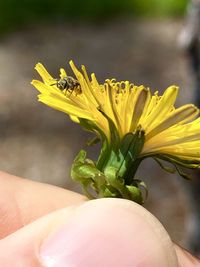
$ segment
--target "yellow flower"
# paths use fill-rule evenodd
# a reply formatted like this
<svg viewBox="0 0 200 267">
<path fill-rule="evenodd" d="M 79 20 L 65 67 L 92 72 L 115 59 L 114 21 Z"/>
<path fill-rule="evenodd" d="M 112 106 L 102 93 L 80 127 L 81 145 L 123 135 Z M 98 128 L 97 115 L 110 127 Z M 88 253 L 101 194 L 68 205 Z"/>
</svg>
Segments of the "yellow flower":
<svg viewBox="0 0 200 267">
<path fill-rule="evenodd" d="M 38 63 L 35 68 L 42 78 L 43 82 L 33 79 L 32 83 L 39 91 L 39 100 L 49 106 L 66 113 L 70 116 L 73 121 L 81 124 L 82 120 L 87 122 L 91 122 L 91 129 L 98 133 L 100 132 L 104 134 L 108 142 L 111 142 L 112 130 L 109 123 L 112 122 L 121 140 L 129 133 L 135 134 L 138 130 L 144 132 L 144 144 L 138 157 L 143 158 L 149 156 L 155 156 L 186 166 L 192 168 L 199 167 L 200 159 L 200 118 L 195 119 L 199 113 L 198 108 L 191 104 L 184 105 L 178 108 L 174 106 L 178 91 L 178 87 L 174 86 L 167 88 L 163 95 L 159 96 L 157 92 L 151 94 L 150 89 L 143 86 L 136 86 L 128 81 L 124 81 L 118 82 L 114 79 L 106 80 L 104 84 L 99 84 L 94 74 L 91 75 L 91 80 L 88 76 L 85 67 L 82 65 L 82 73 L 77 69 L 71 60 L 70 65 L 81 88 L 81 92 L 77 92 L 74 88 L 61 90 L 57 86 L 57 82 L 46 70 L 42 64 Z M 60 69 L 60 78 L 64 79 L 67 75 L 64 69 Z"/>
<path fill-rule="evenodd" d="M 128 81 L 124 81 L 118 82 L 114 79 L 107 79 L 103 84 L 99 84 L 94 74 L 89 78 L 84 66 L 82 66 L 82 72 L 78 70 L 71 60 L 70 65 L 75 77 L 68 76 L 64 69 L 60 69 L 60 79 L 58 80 L 52 77 L 47 71 L 42 64 L 38 63 L 35 68 L 42 78 L 43 82 L 38 80 L 33 80 L 32 83 L 40 93 L 38 97 L 40 101 L 49 106 L 68 114 L 72 120 L 79 124 L 88 130 L 95 132 L 102 142 L 102 146 L 100 154 L 96 162 L 86 158 L 86 152 L 81 150 L 75 159 L 71 171 L 71 175 L 73 179 L 81 183 L 87 196 L 91 198 L 95 197 L 88 188 L 89 186 L 93 190 L 96 196 L 105 197 L 121 197 L 133 200 L 141 204 L 143 203 L 143 195 L 140 187 L 146 188 L 144 182 L 135 178 L 136 171 L 142 160 L 147 157 L 152 157 L 165 169 L 169 171 L 169 168 L 163 166 L 159 159 L 171 162 L 180 175 L 186 178 L 186 175 L 180 170 L 178 166 L 182 166 L 190 168 L 200 168 L 200 118 L 196 118 L 199 113 L 198 108 L 191 104 L 184 105 L 178 108 L 174 107 L 178 92 L 178 87 L 172 86 L 166 89 L 163 95 L 159 96 L 158 92 L 152 94 L 149 88 L 142 86 L 136 86 Z"/>
</svg>

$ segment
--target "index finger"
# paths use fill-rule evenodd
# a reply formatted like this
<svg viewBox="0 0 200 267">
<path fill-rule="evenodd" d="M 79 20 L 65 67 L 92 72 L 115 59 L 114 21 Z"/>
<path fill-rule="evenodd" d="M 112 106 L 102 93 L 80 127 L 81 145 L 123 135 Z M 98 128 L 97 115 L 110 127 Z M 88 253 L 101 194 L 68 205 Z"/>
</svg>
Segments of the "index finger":
<svg viewBox="0 0 200 267">
<path fill-rule="evenodd" d="M 73 205 L 77 205 L 87 200 L 85 197 L 77 193 L 54 186 L 40 183 L 18 177 L 2 172 L 0 172 L 0 235 L 0 239 L 15 231 L 23 226 L 48 213 L 61 208 Z"/>
</svg>

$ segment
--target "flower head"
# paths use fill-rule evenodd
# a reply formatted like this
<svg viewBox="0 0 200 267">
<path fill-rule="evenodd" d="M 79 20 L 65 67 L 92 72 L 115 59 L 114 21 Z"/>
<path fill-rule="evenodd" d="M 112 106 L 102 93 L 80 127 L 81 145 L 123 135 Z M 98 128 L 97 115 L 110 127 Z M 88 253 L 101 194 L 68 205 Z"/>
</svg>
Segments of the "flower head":
<svg viewBox="0 0 200 267">
<path fill-rule="evenodd" d="M 69 85 L 61 90 L 58 85 L 58 81 L 51 76 L 46 70 L 42 64 L 38 63 L 35 68 L 43 79 L 43 82 L 33 79 L 32 83 L 39 91 L 39 100 L 49 106 L 68 114 L 72 120 L 80 124 L 85 128 L 96 133 L 103 143 L 103 147 L 95 167 L 100 171 L 103 176 L 111 178 L 112 176 L 118 179 L 123 179 L 122 183 L 128 186 L 133 185 L 132 179 L 139 164 L 145 157 L 154 156 L 157 160 L 161 159 L 169 161 L 177 166 L 180 165 L 190 168 L 200 168 L 200 118 L 196 118 L 199 113 L 198 108 L 191 104 L 184 105 L 178 108 L 174 106 L 178 91 L 178 87 L 174 86 L 169 86 L 161 97 L 156 91 L 153 95 L 149 88 L 142 86 L 137 86 L 127 81 L 118 82 L 114 79 L 109 79 L 105 80 L 104 84 L 99 84 L 94 74 L 89 77 L 84 66 L 82 66 L 82 71 L 78 70 L 71 60 L 70 65 L 74 74 L 77 86 Z M 68 77 L 64 69 L 60 69 L 60 81 Z M 112 184 L 110 180 L 108 184 Z"/>
</svg>

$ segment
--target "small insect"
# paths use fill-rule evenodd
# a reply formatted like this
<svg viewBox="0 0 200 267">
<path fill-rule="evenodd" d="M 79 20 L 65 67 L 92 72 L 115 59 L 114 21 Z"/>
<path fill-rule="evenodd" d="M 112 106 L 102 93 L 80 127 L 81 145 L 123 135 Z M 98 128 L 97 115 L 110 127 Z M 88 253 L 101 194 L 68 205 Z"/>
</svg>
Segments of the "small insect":
<svg viewBox="0 0 200 267">
<path fill-rule="evenodd" d="M 63 91 L 66 90 L 66 92 L 76 92 L 77 94 L 81 93 L 81 89 L 80 84 L 77 80 L 70 76 L 65 76 L 67 77 L 62 78 L 56 81 L 58 82 L 55 83 L 51 85 L 56 85 L 59 89 Z"/>
</svg>

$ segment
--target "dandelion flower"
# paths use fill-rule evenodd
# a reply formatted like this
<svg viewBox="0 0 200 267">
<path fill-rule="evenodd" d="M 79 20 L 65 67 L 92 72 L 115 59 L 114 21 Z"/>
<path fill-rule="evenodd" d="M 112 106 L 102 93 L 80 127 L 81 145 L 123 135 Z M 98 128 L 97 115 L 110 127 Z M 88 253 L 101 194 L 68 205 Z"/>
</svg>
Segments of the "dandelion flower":
<svg viewBox="0 0 200 267">
<path fill-rule="evenodd" d="M 86 158 L 86 152 L 81 150 L 74 162 L 72 169 L 72 177 L 82 183 L 87 195 L 91 197 L 91 195 L 87 189 L 89 185 L 94 189 L 97 195 L 104 196 L 122 197 L 135 200 L 140 203 L 143 201 L 140 186 L 144 186 L 143 182 L 135 179 L 135 174 L 139 165 L 144 158 L 151 157 L 155 158 L 162 166 L 160 159 L 170 162 L 179 170 L 178 166 L 183 166 L 189 168 L 200 168 L 200 118 L 197 118 L 199 112 L 198 108 L 191 104 L 187 104 L 177 108 L 174 107 L 178 92 L 178 86 L 169 86 L 161 96 L 158 92 L 152 94 L 149 88 L 142 85 L 137 86 L 127 81 L 122 81 L 118 82 L 114 79 L 108 79 L 102 84 L 98 83 L 94 73 L 89 77 L 84 66 L 80 72 L 71 60 L 70 65 L 75 77 L 75 86 L 67 84 L 62 90 L 59 87 L 59 82 L 63 81 L 67 82 L 67 74 L 64 69 L 60 69 L 60 81 L 58 81 L 49 74 L 42 64 L 38 63 L 35 68 L 40 75 L 43 81 L 33 80 L 32 83 L 40 93 L 38 97 L 40 102 L 68 114 L 73 121 L 79 124 L 88 130 L 94 132 L 102 142 L 102 150 L 96 163 Z"/>
</svg>

